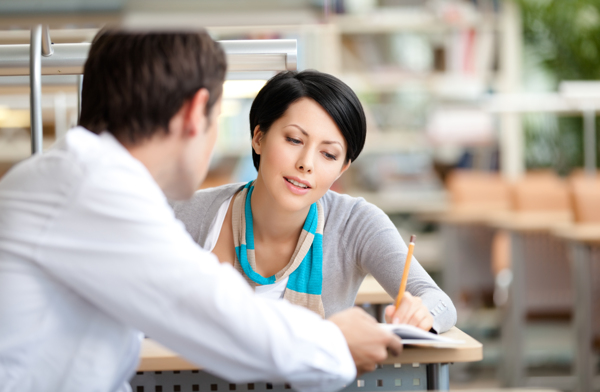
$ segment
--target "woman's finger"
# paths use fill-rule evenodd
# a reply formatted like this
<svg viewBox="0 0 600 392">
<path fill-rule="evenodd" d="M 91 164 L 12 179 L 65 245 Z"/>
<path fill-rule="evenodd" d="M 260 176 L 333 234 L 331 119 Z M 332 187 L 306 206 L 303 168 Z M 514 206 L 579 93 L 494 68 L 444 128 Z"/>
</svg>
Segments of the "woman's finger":
<svg viewBox="0 0 600 392">
<path fill-rule="evenodd" d="M 402 302 L 406 306 L 402 314 L 398 317 L 400 323 L 407 323 L 412 316 L 419 308 L 421 302 L 419 298 L 410 295 L 405 298 L 403 298 Z"/>
<path fill-rule="evenodd" d="M 392 322 L 396 324 L 399 323 L 405 323 L 408 319 L 408 317 L 411 313 L 412 305 L 412 297 L 409 293 L 405 293 L 405 294 L 398 308 L 393 317 Z"/>
<path fill-rule="evenodd" d="M 419 328 L 423 330 L 428 331 L 433 327 L 433 317 L 430 313 L 429 316 L 424 318 L 417 326 Z"/>
<path fill-rule="evenodd" d="M 388 305 L 385 309 L 384 314 L 385 320 L 388 324 L 393 322 L 393 318 L 395 310 L 395 306 L 393 305 Z"/>
<path fill-rule="evenodd" d="M 433 323 L 433 317 L 426 306 L 421 305 L 420 309 L 415 313 L 407 323 L 410 325 L 418 326 L 417 327 L 427 331 L 432 327 Z"/>
<path fill-rule="evenodd" d="M 428 312 L 426 309 L 420 308 L 416 310 L 407 322 L 407 324 L 416 326 L 420 324 L 421 321 L 427 317 Z"/>
</svg>

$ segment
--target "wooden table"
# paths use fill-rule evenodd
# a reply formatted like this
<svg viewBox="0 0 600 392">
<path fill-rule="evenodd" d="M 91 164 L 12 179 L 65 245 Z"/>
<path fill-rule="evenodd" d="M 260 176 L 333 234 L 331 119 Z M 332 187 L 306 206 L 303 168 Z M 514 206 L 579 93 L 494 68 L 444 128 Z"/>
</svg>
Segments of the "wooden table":
<svg viewBox="0 0 600 392">
<path fill-rule="evenodd" d="M 395 299 L 390 296 L 373 276 L 367 275 L 359 288 L 355 301 L 355 305 L 364 307 L 367 305 L 372 307 L 374 316 L 381 322 L 385 322 L 384 317 L 383 306 L 394 303 Z"/>
<path fill-rule="evenodd" d="M 363 281 L 360 287 L 355 300 L 355 305 L 362 305 L 366 304 L 381 305 L 393 303 L 394 299 L 386 292 L 373 276 L 367 275 Z"/>
<path fill-rule="evenodd" d="M 401 355 L 397 357 L 390 356 L 373 372 L 361 376 L 352 384 L 346 387 L 343 391 L 368 391 L 372 390 L 383 391 L 413 389 L 419 385 L 429 390 L 449 390 L 449 363 L 478 361 L 482 359 L 482 345 L 456 327 L 441 335 L 464 341 L 466 343 L 447 348 L 405 347 Z M 264 383 L 240 384 L 231 384 L 227 381 L 204 372 L 198 367 L 148 338 L 142 343 L 141 358 L 137 374 L 132 380 L 133 392 L 153 392 L 160 389 L 165 392 L 179 389 L 181 391 L 194 390 L 194 386 L 199 390 L 209 391 L 213 390 L 224 391 L 229 390 L 244 391 L 289 390 L 289 386 Z"/>
<path fill-rule="evenodd" d="M 598 271 L 599 267 L 593 263 L 600 263 L 600 224 L 580 224 L 555 230 L 554 234 L 560 238 L 568 241 L 571 254 L 571 263 L 575 300 L 573 323 L 574 327 L 574 337 L 576 350 L 575 357 L 575 371 L 576 387 L 577 391 L 592 391 L 594 387 L 599 388 L 599 380 L 595 380 L 595 364 L 593 319 L 592 318 L 595 313 L 593 294 L 593 270 Z"/>
</svg>

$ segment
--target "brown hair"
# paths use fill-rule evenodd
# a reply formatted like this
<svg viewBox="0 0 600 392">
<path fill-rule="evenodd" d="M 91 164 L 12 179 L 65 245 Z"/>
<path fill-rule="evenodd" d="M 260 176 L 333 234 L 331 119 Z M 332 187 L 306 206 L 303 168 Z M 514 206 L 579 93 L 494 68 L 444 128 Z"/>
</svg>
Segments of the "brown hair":
<svg viewBox="0 0 600 392">
<path fill-rule="evenodd" d="M 222 92 L 226 68 L 225 51 L 205 31 L 183 32 L 131 32 L 116 30 L 103 30 L 94 38 L 84 69 L 81 106 L 80 125 L 97 134 L 105 130 L 111 133 L 122 143 L 135 145 L 159 132 L 167 133 L 170 120 L 181 108 L 183 104 L 203 87 L 209 91 L 209 100 L 206 106 L 207 116 Z"/>
</svg>

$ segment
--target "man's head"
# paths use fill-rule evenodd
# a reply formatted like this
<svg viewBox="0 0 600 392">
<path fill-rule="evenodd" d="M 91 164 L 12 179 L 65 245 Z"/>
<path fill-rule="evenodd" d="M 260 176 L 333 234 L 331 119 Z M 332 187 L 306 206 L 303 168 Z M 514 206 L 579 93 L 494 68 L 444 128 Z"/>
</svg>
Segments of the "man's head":
<svg viewBox="0 0 600 392">
<path fill-rule="evenodd" d="M 147 166 L 168 197 L 180 199 L 190 196 L 190 192 L 195 190 L 206 174 L 209 158 L 216 136 L 216 118 L 220 109 L 220 103 L 226 69 L 226 59 L 223 49 L 205 31 L 185 32 L 133 32 L 114 30 L 104 30 L 94 38 L 84 69 L 80 125 L 95 133 L 110 132 L 139 159 Z"/>
</svg>

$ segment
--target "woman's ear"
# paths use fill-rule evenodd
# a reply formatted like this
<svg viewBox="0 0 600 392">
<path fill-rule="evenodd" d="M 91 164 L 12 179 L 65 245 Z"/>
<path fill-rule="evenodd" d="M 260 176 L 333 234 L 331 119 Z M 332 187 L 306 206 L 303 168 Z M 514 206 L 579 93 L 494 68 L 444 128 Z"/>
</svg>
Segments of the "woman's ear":
<svg viewBox="0 0 600 392">
<path fill-rule="evenodd" d="M 254 129 L 254 131 L 252 139 L 252 147 L 254 150 L 256 154 L 260 155 L 261 153 L 261 142 L 264 135 L 264 134 L 261 130 L 259 125 L 257 125 Z"/>
<path fill-rule="evenodd" d="M 350 158 L 347 163 L 343 166 L 339 174 L 336 178 L 336 180 L 340 178 L 343 173 L 350 167 L 351 162 Z"/>
</svg>

